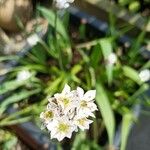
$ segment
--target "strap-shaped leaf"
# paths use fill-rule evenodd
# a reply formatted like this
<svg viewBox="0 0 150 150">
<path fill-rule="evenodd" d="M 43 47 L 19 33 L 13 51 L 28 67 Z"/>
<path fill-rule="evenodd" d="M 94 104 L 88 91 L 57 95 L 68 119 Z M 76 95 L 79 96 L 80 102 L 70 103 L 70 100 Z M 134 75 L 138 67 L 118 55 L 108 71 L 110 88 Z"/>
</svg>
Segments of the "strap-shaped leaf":
<svg viewBox="0 0 150 150">
<path fill-rule="evenodd" d="M 103 55 L 105 60 L 107 60 L 109 56 L 112 52 L 113 51 L 112 48 L 111 39 L 109 38 L 103 38 L 105 39 L 101 39 L 99 43 L 100 43 L 101 48 L 102 52 Z M 113 79 L 113 65 L 109 64 L 106 64 L 106 71 L 109 85 L 110 83 L 111 85 L 111 83 Z"/>
<path fill-rule="evenodd" d="M 97 92 L 96 101 L 98 105 L 98 107 L 100 111 L 104 121 L 108 135 L 109 140 L 109 144 L 112 145 L 113 143 L 114 136 L 115 126 L 115 121 L 114 114 L 111 107 L 109 100 L 105 91 L 100 82 L 98 84 L 97 82 L 96 88 Z"/>
<path fill-rule="evenodd" d="M 7 81 L 0 85 L 0 95 L 4 94 L 10 91 L 14 90 L 23 85 L 27 82 L 25 81 L 20 81 L 22 82 L 15 80 L 10 80 L 12 81 Z"/>
<path fill-rule="evenodd" d="M 126 150 L 126 146 L 128 137 L 130 130 L 131 124 L 133 121 L 132 117 L 133 118 L 132 114 L 128 113 L 124 115 L 123 118 L 122 122 L 121 137 L 121 149 L 119 150 Z"/>
<path fill-rule="evenodd" d="M 141 81 L 137 71 L 134 69 L 128 66 L 124 66 L 123 68 L 123 72 L 125 76 L 136 82 L 137 84 L 141 84 Z"/>
<path fill-rule="evenodd" d="M 15 103 L 27 98 L 32 95 L 38 93 L 39 93 L 40 89 L 36 89 L 36 90 L 29 91 L 23 90 L 21 92 L 13 94 L 14 95 L 11 95 L 3 101 L 0 105 L 0 114 L 1 114 L 7 109 L 8 105 L 13 104 L 11 103 Z"/>
<path fill-rule="evenodd" d="M 54 28 L 55 28 L 55 13 L 49 9 L 47 9 L 43 7 L 38 7 L 38 9 L 42 14 L 48 21 L 48 22 L 50 25 L 51 26 Z M 63 36 L 64 38 L 64 40 L 65 38 L 67 42 L 68 40 L 69 39 L 66 31 L 64 26 L 62 22 L 58 17 L 57 19 L 57 32 Z"/>
</svg>

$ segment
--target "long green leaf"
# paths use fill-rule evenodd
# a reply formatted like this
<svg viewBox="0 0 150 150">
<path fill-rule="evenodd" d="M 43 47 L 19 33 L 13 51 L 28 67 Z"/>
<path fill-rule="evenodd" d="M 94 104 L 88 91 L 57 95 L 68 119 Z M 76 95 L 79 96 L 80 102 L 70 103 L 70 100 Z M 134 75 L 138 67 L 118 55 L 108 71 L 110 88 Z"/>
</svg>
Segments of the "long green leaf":
<svg viewBox="0 0 150 150">
<path fill-rule="evenodd" d="M 107 60 L 109 55 L 111 54 L 113 50 L 112 49 L 111 39 L 109 38 L 103 38 L 105 39 L 101 39 L 99 43 L 100 43 L 101 49 L 105 60 Z M 106 65 L 106 74 L 107 72 L 108 83 L 111 84 L 113 79 L 113 65 L 107 64 Z"/>
<path fill-rule="evenodd" d="M 137 71 L 134 69 L 128 66 L 123 66 L 123 71 L 124 75 L 137 83 L 137 84 L 141 84 L 141 81 Z"/>
<path fill-rule="evenodd" d="M 100 46 L 98 43 L 97 46 L 96 44 L 92 50 L 91 57 L 91 61 L 90 59 L 91 63 L 91 66 L 94 68 L 96 68 L 101 57 Z"/>
<path fill-rule="evenodd" d="M 49 9 L 47 9 L 43 7 L 38 7 L 38 9 L 42 14 L 48 21 L 50 25 L 54 28 L 55 28 L 55 16 L 54 12 Z M 63 25 L 61 20 L 58 18 L 57 19 L 57 32 L 63 36 L 64 38 L 64 40 L 65 38 L 67 42 L 68 40 L 69 39 L 66 31 L 64 25 Z"/>
<path fill-rule="evenodd" d="M 113 143 L 114 136 L 115 126 L 115 121 L 114 114 L 111 107 L 109 100 L 105 91 L 101 84 L 102 83 L 97 83 L 96 87 L 97 93 L 96 97 L 96 101 L 98 105 L 98 107 L 101 113 L 104 120 L 104 121 L 108 135 L 109 140 L 109 144 L 112 145 Z"/>
<path fill-rule="evenodd" d="M 7 81 L 0 85 L 0 95 L 5 94 L 5 93 L 16 89 L 26 83 L 26 81 L 18 82 L 20 81 L 14 80 L 10 80 L 12 81 Z"/>
<path fill-rule="evenodd" d="M 47 93 L 49 95 L 53 94 L 58 88 L 58 87 L 63 80 L 64 78 L 64 74 L 62 74 L 61 76 L 60 74 L 60 78 L 59 76 L 55 81 L 48 83 L 48 85 L 45 91 L 45 93 Z"/>
<path fill-rule="evenodd" d="M 37 45 L 35 45 L 32 49 L 33 57 L 34 57 L 36 62 L 42 64 L 46 64 L 46 53 L 43 47 L 39 42 Z"/>
<path fill-rule="evenodd" d="M 0 58 L 0 62 L 4 61 L 13 60 L 19 60 L 19 56 L 14 55 L 10 55 L 8 56 L 1 56 Z"/>
<path fill-rule="evenodd" d="M 17 124 L 23 123 L 28 121 L 32 118 L 30 117 L 25 117 L 23 118 L 17 119 L 9 121 L 3 122 L 2 120 L 0 123 L 0 127 L 5 126 Z"/>
<path fill-rule="evenodd" d="M 123 118 L 122 122 L 121 137 L 121 149 L 119 150 L 126 150 L 126 146 L 128 137 L 130 130 L 131 125 L 133 121 L 133 117 L 132 114 L 128 113 L 124 115 Z"/>
<path fill-rule="evenodd" d="M 78 132 L 80 133 L 76 134 L 75 141 L 74 139 L 73 145 L 71 149 L 72 150 L 81 150 L 81 145 L 83 142 L 84 140 L 85 142 L 86 136 L 84 132 Z"/>
<path fill-rule="evenodd" d="M 37 90 L 29 91 L 24 90 L 18 93 L 16 93 L 10 96 L 1 103 L 0 108 L 0 114 L 1 114 L 7 109 L 8 105 L 13 104 L 11 103 L 15 103 L 27 98 L 32 95 L 37 93 L 41 90 L 39 89 L 35 89 Z"/>
</svg>

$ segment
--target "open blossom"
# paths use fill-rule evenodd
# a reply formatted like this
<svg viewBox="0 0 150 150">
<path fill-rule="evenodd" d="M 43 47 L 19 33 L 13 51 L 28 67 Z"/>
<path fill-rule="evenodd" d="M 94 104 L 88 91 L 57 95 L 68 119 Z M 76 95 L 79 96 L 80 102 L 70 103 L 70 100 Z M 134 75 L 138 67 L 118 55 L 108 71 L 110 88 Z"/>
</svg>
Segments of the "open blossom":
<svg viewBox="0 0 150 150">
<path fill-rule="evenodd" d="M 62 92 L 63 93 L 58 93 L 53 96 L 56 98 L 58 105 L 60 105 L 62 109 L 62 110 L 65 114 L 71 109 L 76 107 L 74 106 L 76 106 L 78 102 L 77 100 L 77 96 L 75 91 L 71 91 L 71 88 L 67 85 L 66 84 Z"/>
<path fill-rule="evenodd" d="M 29 79 L 32 75 L 29 71 L 25 70 L 21 71 L 17 74 L 17 76 L 16 80 L 19 81 L 23 81 Z"/>
<path fill-rule="evenodd" d="M 79 98 L 79 105 L 77 109 L 78 113 L 77 111 L 78 114 L 86 117 L 86 116 L 90 116 L 94 117 L 93 111 L 94 112 L 96 110 L 98 110 L 96 104 L 94 103 L 94 99 L 96 95 L 96 90 L 91 90 L 87 91 L 84 95 L 84 90 L 82 88 L 78 87 L 77 90 L 77 91 Z"/>
<path fill-rule="evenodd" d="M 139 76 L 142 82 L 146 82 L 146 81 L 150 80 L 150 70 L 148 69 L 144 69 L 146 70 L 142 70 L 139 74 Z"/>
<path fill-rule="evenodd" d="M 48 98 L 49 102 L 45 111 L 40 114 L 40 117 L 42 121 L 45 128 L 47 128 L 50 133 L 51 137 L 51 138 L 55 138 L 59 141 L 63 140 L 65 137 L 70 138 L 71 138 L 73 132 L 77 132 L 78 128 L 82 130 L 89 129 L 89 126 L 93 121 L 87 118 L 91 116 L 94 117 L 94 111 L 98 109 L 97 108 L 96 104 L 94 103 L 94 99 L 97 91 L 93 90 L 87 91 L 84 95 L 84 93 L 83 89 L 79 87 L 75 90 L 71 90 L 70 86 L 66 84 L 64 88 L 61 93 L 54 94 L 54 96 L 49 99 Z"/>
<path fill-rule="evenodd" d="M 116 63 L 117 59 L 117 57 L 115 53 L 110 53 L 107 59 L 107 63 L 111 65 L 114 65 Z"/>
<path fill-rule="evenodd" d="M 87 129 L 89 129 L 89 125 L 94 121 L 88 119 L 85 117 L 81 117 L 81 118 L 77 116 L 78 117 L 74 118 L 74 121 L 75 125 L 76 125 L 83 131 Z"/>
<path fill-rule="evenodd" d="M 75 1 L 73 0 L 54 0 L 54 4 L 56 8 L 60 9 L 64 9 L 69 7 L 70 3 L 73 3 Z"/>
<path fill-rule="evenodd" d="M 55 138 L 59 140 L 57 141 L 60 141 L 64 139 L 66 137 L 71 138 L 73 131 L 77 130 L 76 129 L 76 127 L 73 123 L 72 125 L 72 121 L 67 118 L 66 116 L 62 116 L 62 117 L 57 118 L 54 120 L 52 124 L 48 124 L 47 127 L 48 130 L 51 131 L 51 138 Z"/>
</svg>

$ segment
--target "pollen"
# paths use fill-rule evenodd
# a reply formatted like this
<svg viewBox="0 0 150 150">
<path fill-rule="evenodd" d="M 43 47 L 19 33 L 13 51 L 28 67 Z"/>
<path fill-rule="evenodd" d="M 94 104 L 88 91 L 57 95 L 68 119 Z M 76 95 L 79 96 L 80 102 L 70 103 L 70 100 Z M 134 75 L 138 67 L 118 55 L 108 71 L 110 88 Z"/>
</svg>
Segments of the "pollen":
<svg viewBox="0 0 150 150">
<path fill-rule="evenodd" d="M 79 124 L 83 126 L 84 126 L 85 122 L 86 119 L 84 118 L 80 119 L 78 119 Z"/>
<path fill-rule="evenodd" d="M 67 106 L 69 104 L 70 100 L 66 98 L 63 100 L 64 105 Z"/>
<path fill-rule="evenodd" d="M 54 115 L 52 111 L 46 111 L 44 115 L 45 117 L 46 118 L 50 118 L 48 119 L 53 118 Z"/>
<path fill-rule="evenodd" d="M 66 133 L 69 129 L 69 125 L 64 123 L 60 123 L 58 127 L 58 129 L 61 133 L 62 132 Z"/>
<path fill-rule="evenodd" d="M 80 102 L 81 107 L 87 107 L 87 102 L 83 100 L 83 101 Z"/>
</svg>

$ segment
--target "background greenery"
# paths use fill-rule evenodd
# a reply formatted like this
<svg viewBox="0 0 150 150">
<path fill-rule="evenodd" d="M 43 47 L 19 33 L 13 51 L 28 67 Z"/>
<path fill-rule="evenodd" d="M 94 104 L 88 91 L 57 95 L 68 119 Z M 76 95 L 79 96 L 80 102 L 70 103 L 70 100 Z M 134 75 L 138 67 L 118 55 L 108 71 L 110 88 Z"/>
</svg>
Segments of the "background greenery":
<svg viewBox="0 0 150 150">
<path fill-rule="evenodd" d="M 0 95 L 4 96 L 2 101 L 0 101 L 0 133 L 5 134 L 5 138 L 0 140 L 0 146 L 4 149 L 10 149 L 8 145 L 12 145 L 17 142 L 17 137 L 5 130 L 5 127 L 13 124 L 25 122 L 31 120 L 40 127 L 41 123 L 39 119 L 39 115 L 44 109 L 47 103 L 47 97 L 51 96 L 55 93 L 61 91 L 65 84 L 68 83 L 73 88 L 77 86 L 81 86 L 86 90 L 93 89 L 97 90 L 96 102 L 99 109 L 89 131 L 85 132 L 80 132 L 73 136 L 71 140 L 68 140 L 58 144 L 58 150 L 69 145 L 71 149 L 75 150 L 92 149 L 98 150 L 106 148 L 107 145 L 110 150 L 113 146 L 115 133 L 119 124 L 122 123 L 121 138 L 121 150 L 125 150 L 127 139 L 130 129 L 131 124 L 136 121 L 132 108 L 137 104 L 150 105 L 149 98 L 142 94 L 149 89 L 149 84 L 141 82 L 139 76 L 139 72 L 144 69 L 150 68 L 150 61 L 141 55 L 141 44 L 147 44 L 144 31 L 140 33 L 138 37 L 132 41 L 131 46 L 127 47 L 119 44 L 118 40 L 124 32 L 120 31 L 115 33 L 115 20 L 110 14 L 110 26 L 107 35 L 100 38 L 95 36 L 88 37 L 88 29 L 86 25 L 82 23 L 78 26 L 73 31 L 68 31 L 68 27 L 71 30 L 71 25 L 69 22 L 69 14 L 66 12 L 63 17 L 57 19 L 57 28 L 55 22 L 56 13 L 43 7 L 38 7 L 37 11 L 49 22 L 49 28 L 45 42 L 42 39 L 33 47 L 31 51 L 26 54 L 24 58 L 20 59 L 17 55 L 9 56 L 4 56 L 0 57 L 0 62 L 5 62 L 8 60 L 14 60 L 18 62 L 18 65 L 6 72 L 4 81 L 0 86 Z M 26 70 L 30 72 L 32 76 L 28 79 L 23 81 L 17 81 L 16 78 L 17 74 L 22 70 Z M 113 65 L 109 65 L 106 61 L 107 57 L 113 52 L 117 54 L 117 62 Z M 18 110 L 14 113 L 8 114 L 9 108 L 13 106 Z M 121 5 L 134 5 L 130 2 L 125 0 L 118 3 Z M 78 35 L 73 39 L 71 32 L 74 32 Z M 103 144 L 100 139 L 105 139 Z M 132 1 L 135 3 L 139 1 Z M 143 100 L 141 102 L 141 95 Z"/>
</svg>

